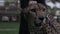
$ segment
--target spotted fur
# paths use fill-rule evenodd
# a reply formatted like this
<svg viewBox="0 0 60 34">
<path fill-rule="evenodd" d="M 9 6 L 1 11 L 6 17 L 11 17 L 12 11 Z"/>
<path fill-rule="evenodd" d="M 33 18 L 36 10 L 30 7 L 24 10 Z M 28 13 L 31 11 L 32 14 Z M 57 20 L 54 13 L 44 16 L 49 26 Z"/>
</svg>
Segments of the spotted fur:
<svg viewBox="0 0 60 34">
<path fill-rule="evenodd" d="M 60 26 L 59 23 L 56 20 L 53 19 L 52 16 L 49 16 L 47 8 L 43 4 L 37 3 L 38 4 L 30 5 L 24 9 L 24 15 L 27 22 L 28 22 L 29 33 L 30 32 L 30 34 L 60 34 Z M 40 24 L 39 19 L 40 17 L 44 17 L 44 20 L 43 21 L 41 20 L 42 22 Z M 35 22 L 38 24 L 38 26 L 35 25 Z M 46 19 L 45 17 L 47 17 Z M 34 22 L 34 21 L 36 21 Z"/>
</svg>

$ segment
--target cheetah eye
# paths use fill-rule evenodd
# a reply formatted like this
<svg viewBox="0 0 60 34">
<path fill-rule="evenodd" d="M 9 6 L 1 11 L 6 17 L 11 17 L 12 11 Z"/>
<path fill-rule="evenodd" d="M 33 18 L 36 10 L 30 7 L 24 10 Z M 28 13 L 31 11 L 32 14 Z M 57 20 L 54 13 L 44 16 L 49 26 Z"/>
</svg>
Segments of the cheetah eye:
<svg viewBox="0 0 60 34">
<path fill-rule="evenodd" d="M 35 9 L 31 9 L 32 12 L 36 12 L 36 10 Z"/>
</svg>

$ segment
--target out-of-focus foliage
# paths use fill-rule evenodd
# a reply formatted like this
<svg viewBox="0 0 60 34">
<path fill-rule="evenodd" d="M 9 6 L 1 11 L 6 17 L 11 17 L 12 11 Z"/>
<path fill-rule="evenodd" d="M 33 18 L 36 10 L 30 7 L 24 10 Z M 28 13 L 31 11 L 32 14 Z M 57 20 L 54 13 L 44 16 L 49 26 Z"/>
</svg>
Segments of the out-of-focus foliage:
<svg viewBox="0 0 60 34">
<path fill-rule="evenodd" d="M 8 6 L 9 4 L 9 2 L 5 2 L 5 6 Z"/>
<path fill-rule="evenodd" d="M 55 15 L 56 9 L 55 8 L 51 9 L 50 7 L 50 13 L 53 17 Z"/>
<path fill-rule="evenodd" d="M 54 1 L 60 2 L 60 0 L 56 0 Z"/>
<path fill-rule="evenodd" d="M 53 2 L 60 2 L 60 0 L 50 0 Z"/>
<path fill-rule="evenodd" d="M 54 16 L 56 12 L 56 10 L 60 10 L 60 8 L 56 7 L 57 5 L 58 7 L 58 5 L 60 2 L 60 0 L 49 0 L 55 5 L 55 7 L 52 8 L 50 7 L 49 6 L 50 14 Z M 56 4 L 56 2 L 57 2 L 57 3 Z"/>
</svg>

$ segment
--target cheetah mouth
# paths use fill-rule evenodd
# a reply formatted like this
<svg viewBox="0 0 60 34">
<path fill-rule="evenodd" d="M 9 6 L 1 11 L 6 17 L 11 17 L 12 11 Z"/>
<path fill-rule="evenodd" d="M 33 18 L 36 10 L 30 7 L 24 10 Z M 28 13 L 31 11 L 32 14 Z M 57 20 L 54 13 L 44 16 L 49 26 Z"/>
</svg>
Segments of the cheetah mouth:
<svg viewBox="0 0 60 34">
<path fill-rule="evenodd" d="M 45 17 L 39 17 L 38 19 L 34 21 L 36 27 L 37 26 L 38 27 L 42 25 L 44 18 Z"/>
</svg>

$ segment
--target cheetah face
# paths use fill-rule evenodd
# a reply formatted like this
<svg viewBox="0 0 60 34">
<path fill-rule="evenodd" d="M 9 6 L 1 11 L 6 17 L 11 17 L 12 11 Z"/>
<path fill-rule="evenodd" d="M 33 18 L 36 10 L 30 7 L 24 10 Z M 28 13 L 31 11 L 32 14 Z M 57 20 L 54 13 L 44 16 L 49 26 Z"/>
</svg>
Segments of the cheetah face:
<svg viewBox="0 0 60 34">
<path fill-rule="evenodd" d="M 35 18 L 34 19 L 35 24 L 39 26 L 38 24 L 40 23 L 40 25 L 43 21 L 46 15 L 46 7 L 43 5 L 39 3 L 28 7 L 27 9 L 26 7 L 26 12 L 27 16 Z"/>
</svg>

